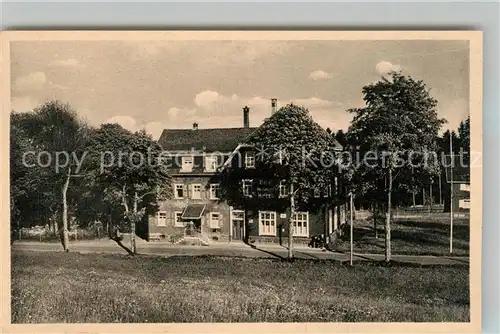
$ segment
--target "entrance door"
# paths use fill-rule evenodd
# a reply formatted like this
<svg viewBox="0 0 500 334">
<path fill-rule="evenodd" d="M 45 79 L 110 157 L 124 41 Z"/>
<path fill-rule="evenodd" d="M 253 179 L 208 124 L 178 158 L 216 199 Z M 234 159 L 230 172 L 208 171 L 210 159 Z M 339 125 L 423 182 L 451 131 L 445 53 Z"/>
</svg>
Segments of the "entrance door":
<svg viewBox="0 0 500 334">
<path fill-rule="evenodd" d="M 233 210 L 235 211 L 232 211 L 232 236 L 233 240 L 243 240 L 244 236 L 245 227 L 244 224 L 244 211 L 237 210 Z"/>
</svg>

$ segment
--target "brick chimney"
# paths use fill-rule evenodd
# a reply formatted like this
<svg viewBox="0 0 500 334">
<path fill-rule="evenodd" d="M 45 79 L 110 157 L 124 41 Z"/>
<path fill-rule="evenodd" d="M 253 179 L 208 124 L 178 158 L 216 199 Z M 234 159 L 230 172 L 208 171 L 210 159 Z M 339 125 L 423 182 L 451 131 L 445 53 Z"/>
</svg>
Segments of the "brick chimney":
<svg viewBox="0 0 500 334">
<path fill-rule="evenodd" d="M 198 123 L 193 123 L 193 130 L 197 130 L 198 128 Z"/>
<path fill-rule="evenodd" d="M 271 114 L 274 114 L 277 110 L 277 98 L 272 98 L 271 101 Z"/>
<path fill-rule="evenodd" d="M 245 106 L 243 109 L 243 127 L 245 128 L 249 128 L 249 112 L 250 110 L 248 106 Z"/>
</svg>

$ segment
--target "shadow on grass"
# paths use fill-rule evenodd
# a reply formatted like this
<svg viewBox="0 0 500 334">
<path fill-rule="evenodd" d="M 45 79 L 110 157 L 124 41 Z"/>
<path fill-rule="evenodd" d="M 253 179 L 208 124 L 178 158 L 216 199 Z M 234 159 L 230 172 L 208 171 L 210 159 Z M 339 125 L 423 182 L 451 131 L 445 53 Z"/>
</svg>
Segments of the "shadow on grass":
<svg viewBox="0 0 500 334">
<path fill-rule="evenodd" d="M 353 253 L 353 262 L 362 262 L 358 259 L 360 259 L 364 262 L 369 262 L 378 263 L 382 261 L 376 260 L 360 254 Z M 350 256 L 350 252 L 341 250 L 329 250 L 330 252 L 335 253 L 340 253 L 345 255 Z M 342 260 L 341 262 L 349 264 L 350 263 L 350 259 L 348 260 Z"/>
<path fill-rule="evenodd" d="M 281 261 L 285 261 L 289 260 L 287 258 L 275 253 L 259 248 L 255 245 L 254 244 L 246 243 L 249 246 L 253 249 L 260 251 L 269 255 L 271 255 L 281 260 Z"/>
<path fill-rule="evenodd" d="M 311 259 L 322 259 L 312 254 L 304 253 L 300 251 L 295 250 L 294 253 L 298 254 L 302 254 L 300 255 L 308 257 Z"/>
<path fill-rule="evenodd" d="M 433 246 L 447 247 L 449 243 L 448 238 L 449 228 L 446 224 L 426 223 L 422 223 L 405 221 L 403 222 L 398 222 L 398 226 L 394 226 L 391 232 L 391 240 L 396 241 L 400 241 L 420 247 Z M 384 239 L 384 229 L 378 229 L 379 238 L 375 239 L 375 233 L 373 229 L 366 227 L 354 227 L 353 232 L 353 243 L 360 245 L 364 244 L 372 246 L 381 250 L 385 248 Z M 454 227 L 454 239 L 458 241 L 468 242 L 469 238 L 469 225 L 458 225 Z M 469 250 L 469 244 L 457 244 L 455 248 L 463 250 Z M 349 236 L 346 235 L 341 238 L 341 242 L 349 242 Z M 405 227 L 409 228 L 406 231 Z M 415 227 L 415 229 L 410 228 Z"/>
</svg>

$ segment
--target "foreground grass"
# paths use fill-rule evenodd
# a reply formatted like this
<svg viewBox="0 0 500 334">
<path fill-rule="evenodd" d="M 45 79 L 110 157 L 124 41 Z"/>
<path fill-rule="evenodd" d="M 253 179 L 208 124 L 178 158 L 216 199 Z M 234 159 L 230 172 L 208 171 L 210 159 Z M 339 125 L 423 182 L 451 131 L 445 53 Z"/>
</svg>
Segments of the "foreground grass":
<svg viewBox="0 0 500 334">
<path fill-rule="evenodd" d="M 391 246 L 393 254 L 406 255 L 449 255 L 450 226 L 449 220 L 444 219 L 442 220 L 396 220 L 391 223 Z M 382 219 L 378 226 L 378 238 L 375 237 L 372 221 L 361 220 L 354 223 L 353 239 L 355 252 L 362 253 L 368 253 L 383 254 L 385 251 L 385 244 L 383 223 Z M 456 219 L 454 223 L 453 247 L 455 256 L 465 256 L 469 255 L 469 244 L 470 232 L 468 219 Z M 349 233 L 346 233 L 335 247 L 335 251 L 348 252 L 350 248 L 349 239 Z"/>
<path fill-rule="evenodd" d="M 469 299 L 468 266 L 452 267 L 392 267 L 358 264 L 352 268 L 330 262 L 297 261 L 293 263 L 259 259 L 200 257 L 177 257 L 165 258 L 149 256 L 132 257 L 97 254 L 14 252 L 12 256 L 12 323 L 46 323 L 75 322 L 98 323 L 129 322 L 316 322 L 383 321 L 421 322 L 426 321 L 469 321 Z"/>
</svg>

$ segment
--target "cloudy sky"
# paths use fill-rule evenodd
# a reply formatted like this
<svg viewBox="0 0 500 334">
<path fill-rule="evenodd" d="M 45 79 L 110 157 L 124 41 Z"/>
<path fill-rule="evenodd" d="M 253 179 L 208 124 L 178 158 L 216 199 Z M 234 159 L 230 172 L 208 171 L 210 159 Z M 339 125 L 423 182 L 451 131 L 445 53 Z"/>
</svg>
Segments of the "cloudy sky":
<svg viewBox="0 0 500 334">
<path fill-rule="evenodd" d="M 250 124 L 257 127 L 270 113 L 270 98 L 278 97 L 278 106 L 291 102 L 307 107 L 317 122 L 326 128 L 346 130 L 352 117 L 346 109 L 363 106 L 361 90 L 364 85 L 378 80 L 391 69 L 399 70 L 425 82 L 438 102 L 439 116 L 449 120 L 445 127 L 457 128 L 460 121 L 468 116 L 469 109 L 469 49 L 466 41 L 172 41 L 115 41 L 47 41 L 41 42 L 11 42 L 11 95 L 12 109 L 19 111 L 29 110 L 53 98 L 70 103 L 90 124 L 97 125 L 107 122 L 116 122 L 131 130 L 146 128 L 156 139 L 164 128 L 190 128 L 195 121 L 201 128 L 230 127 L 242 126 L 242 106 L 250 106 Z"/>
</svg>

